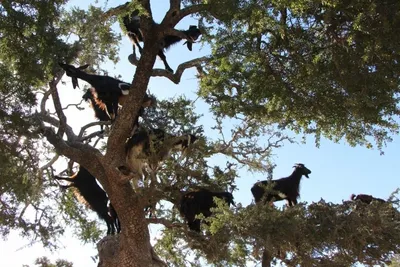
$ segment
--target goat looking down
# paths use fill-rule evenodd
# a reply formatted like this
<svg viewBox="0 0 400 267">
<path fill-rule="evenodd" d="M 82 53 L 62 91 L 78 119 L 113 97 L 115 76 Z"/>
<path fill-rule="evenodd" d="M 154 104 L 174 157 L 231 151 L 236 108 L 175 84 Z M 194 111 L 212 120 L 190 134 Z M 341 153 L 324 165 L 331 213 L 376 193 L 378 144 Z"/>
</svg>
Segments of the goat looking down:
<svg viewBox="0 0 400 267">
<path fill-rule="evenodd" d="M 79 87 L 78 82 L 78 78 L 83 80 L 89 83 L 94 89 L 97 95 L 97 99 L 99 100 L 98 104 L 103 103 L 104 105 L 103 109 L 106 110 L 111 120 L 114 120 L 118 113 L 118 105 L 120 101 L 121 103 L 123 97 L 129 94 L 129 91 L 131 84 L 122 81 L 108 76 L 89 74 L 84 71 L 82 71 L 90 66 L 87 64 L 79 67 L 75 67 L 69 64 L 59 63 L 59 64 L 65 71 L 67 76 L 71 77 L 72 79 L 73 88 Z M 147 107 L 153 104 L 154 100 L 146 94 L 143 100 L 142 107 Z"/>
<path fill-rule="evenodd" d="M 200 233 L 200 219 L 194 218 L 199 214 L 203 214 L 205 218 L 210 217 L 213 213 L 209 210 L 218 206 L 215 203 L 213 198 L 216 197 L 222 199 L 230 206 L 231 205 L 236 206 L 233 200 L 233 195 L 228 192 L 212 192 L 206 189 L 201 189 L 198 191 L 188 192 L 183 195 L 180 201 L 180 205 L 179 209 L 181 216 L 185 218 L 187 222 L 189 229 Z"/>
<path fill-rule="evenodd" d="M 107 202 L 108 204 L 108 198 L 105 191 L 97 184 L 95 177 L 88 172 L 84 167 L 80 166 L 79 171 L 70 177 L 66 177 L 54 176 L 55 179 L 60 180 L 65 180 L 71 183 L 60 187 L 64 189 L 72 187 L 76 188 L 75 194 L 78 200 L 89 207 L 98 214 L 98 216 L 106 222 L 107 226 L 107 235 L 115 233 L 115 229 L 113 220 L 108 213 Z"/>
<path fill-rule="evenodd" d="M 377 201 L 383 203 L 387 202 L 386 201 L 380 198 L 376 198 L 371 195 L 361 194 L 357 195 L 353 194 L 350 197 L 350 199 L 354 201 L 359 200 L 364 203 L 369 204 L 373 201 Z"/>
<path fill-rule="evenodd" d="M 142 48 L 138 42 L 144 42 L 144 37 L 142 32 L 140 28 L 140 19 L 138 10 L 134 10 L 131 14 L 124 16 L 122 19 L 127 34 L 129 38 L 133 43 L 133 51 L 135 55 L 135 46 L 137 46 L 141 54 L 142 52 Z M 173 45 L 181 41 L 182 38 L 172 35 L 166 35 L 162 41 L 158 55 L 165 65 L 165 69 L 172 73 L 174 72 L 167 62 L 166 57 L 164 51 L 169 49 Z M 199 37 L 202 34 L 198 27 L 194 25 L 190 25 L 188 30 L 179 30 L 186 36 L 187 42 L 186 40 L 187 48 L 192 52 L 192 45 Z"/>
<path fill-rule="evenodd" d="M 158 129 L 152 129 L 149 131 L 145 130 L 141 130 L 137 132 L 127 141 L 125 146 L 126 158 L 126 162 L 130 169 L 138 172 L 141 178 L 143 175 L 143 170 L 146 164 L 146 162 L 153 171 L 157 169 L 159 163 L 167 158 L 173 149 L 180 149 L 182 152 L 182 156 L 185 154 L 188 147 L 197 141 L 197 137 L 191 134 L 184 135 L 179 137 L 167 134 L 164 130 Z"/>
<path fill-rule="evenodd" d="M 296 205 L 297 203 L 297 199 L 300 195 L 299 194 L 299 187 L 301 178 L 303 175 L 309 178 L 308 175 L 312 173 L 309 169 L 304 166 L 304 164 L 299 163 L 292 166 L 295 168 L 293 172 L 290 176 L 275 180 L 268 180 L 262 181 L 255 183 L 251 189 L 253 195 L 256 203 L 260 202 L 265 197 L 265 202 L 274 201 L 279 201 L 285 199 L 287 200 L 289 206 Z M 271 190 L 277 192 L 266 192 L 265 186 L 272 184 Z"/>
</svg>

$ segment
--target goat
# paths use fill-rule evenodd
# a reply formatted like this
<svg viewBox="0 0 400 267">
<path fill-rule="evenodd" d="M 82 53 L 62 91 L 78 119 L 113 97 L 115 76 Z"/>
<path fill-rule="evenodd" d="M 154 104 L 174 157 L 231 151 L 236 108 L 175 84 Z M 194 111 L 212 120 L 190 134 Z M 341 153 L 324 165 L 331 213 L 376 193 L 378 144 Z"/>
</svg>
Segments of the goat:
<svg viewBox="0 0 400 267">
<path fill-rule="evenodd" d="M 152 170 L 156 170 L 159 163 L 168 157 L 172 149 L 178 149 L 182 150 L 182 154 L 185 154 L 187 148 L 192 144 L 196 142 L 198 138 L 191 134 L 185 135 L 179 137 L 167 134 L 164 130 L 158 129 L 152 129 L 149 131 L 143 130 L 136 132 L 133 136 L 129 138 L 125 145 L 126 161 L 131 170 L 137 171 L 142 178 L 143 174 L 143 169 L 146 162 Z"/>
<path fill-rule="evenodd" d="M 99 103 L 99 100 L 97 99 L 97 95 L 94 89 L 90 87 L 82 97 L 85 101 L 89 102 L 90 107 L 94 110 L 95 116 L 99 121 L 110 121 L 111 119 L 109 116 L 107 111 L 106 111 L 103 103 Z M 100 125 L 101 129 L 101 131 L 103 131 L 104 125 Z"/>
<path fill-rule="evenodd" d="M 212 215 L 210 209 L 216 207 L 216 205 L 213 198 L 216 197 L 222 199 L 230 206 L 230 204 L 236 206 L 233 200 L 233 195 L 228 192 L 212 192 L 206 189 L 199 189 L 201 190 L 186 193 L 181 197 L 179 209 L 181 216 L 185 218 L 187 222 L 189 229 L 200 233 L 200 219 L 195 219 L 196 215 L 201 214 L 206 218 Z"/>
<path fill-rule="evenodd" d="M 121 231 L 121 225 L 117 214 L 114 208 L 111 203 L 111 201 L 108 206 L 108 210 L 110 217 L 111 217 L 116 228 L 117 233 L 120 233 Z"/>
<path fill-rule="evenodd" d="M 71 77 L 72 79 L 73 88 L 79 87 L 77 79 L 81 79 L 89 83 L 94 89 L 97 95 L 98 105 L 105 104 L 101 108 L 107 111 L 108 114 L 112 121 L 114 120 L 118 113 L 118 105 L 122 100 L 123 97 L 129 94 L 129 90 L 131 86 L 131 84 L 122 81 L 108 76 L 89 74 L 82 70 L 88 68 L 88 64 L 78 67 L 77 68 L 69 64 L 59 63 L 59 64 L 65 71 L 67 76 Z M 151 98 L 146 94 L 143 100 L 142 107 L 148 107 L 154 103 L 152 98 Z"/>
<path fill-rule="evenodd" d="M 85 101 L 89 102 L 90 105 L 92 109 L 93 109 L 95 113 L 95 117 L 101 121 L 111 121 L 111 118 L 108 113 L 107 110 L 106 104 L 105 104 L 100 100 L 98 99 L 97 94 L 94 88 L 91 88 L 87 90 L 87 91 L 82 97 Z M 144 111 L 144 107 L 142 106 L 139 111 L 138 115 L 135 119 L 134 121 L 134 125 L 137 129 L 139 126 L 138 119 L 139 121 L 139 116 L 142 116 Z M 103 125 L 101 125 L 101 131 L 103 131 Z"/>
<path fill-rule="evenodd" d="M 304 164 L 299 163 L 292 166 L 295 168 L 293 172 L 290 176 L 275 180 L 268 180 L 262 181 L 255 183 L 251 189 L 253 195 L 256 203 L 260 202 L 262 198 L 265 198 L 265 202 L 271 201 L 279 201 L 285 199 L 287 200 L 289 206 L 296 205 L 297 203 L 297 199 L 300 195 L 299 194 L 299 187 L 301 178 L 303 175 L 309 178 L 308 175 L 312 172 L 304 166 Z M 272 184 L 271 189 L 277 192 L 266 192 L 265 186 L 269 185 Z"/>
<path fill-rule="evenodd" d="M 386 201 L 380 198 L 376 198 L 371 195 L 361 194 L 357 195 L 353 194 L 350 197 L 350 199 L 354 201 L 359 200 L 364 203 L 369 204 L 373 201 L 377 201 L 381 203 L 385 203 Z"/>
<path fill-rule="evenodd" d="M 140 19 L 138 10 L 134 10 L 131 14 L 127 15 L 122 18 L 123 23 L 129 38 L 133 43 L 133 50 L 135 55 L 135 46 L 137 46 L 141 54 L 142 52 L 142 48 L 138 42 L 144 42 L 144 36 L 140 28 Z M 172 69 L 167 62 L 166 57 L 164 51 L 169 49 L 173 45 L 181 41 L 183 38 L 173 35 L 166 35 L 162 41 L 158 55 L 163 62 L 167 71 L 173 73 Z M 192 52 L 192 45 L 198 38 L 202 34 L 198 27 L 194 25 L 190 25 L 188 30 L 180 30 L 180 32 L 186 36 L 187 42 L 186 40 L 187 48 Z"/>
<path fill-rule="evenodd" d="M 83 203 L 89 207 L 97 213 L 99 217 L 105 221 L 107 225 L 107 235 L 115 233 L 114 223 L 108 212 L 107 204 L 108 198 L 105 191 L 98 185 L 94 176 L 90 174 L 86 168 L 80 166 L 78 171 L 73 176 L 66 178 L 67 177 L 54 176 L 55 179 L 60 180 L 64 180 L 70 182 L 70 184 L 61 186 L 64 189 L 74 187 L 78 190 L 75 190 L 75 194 L 79 201 Z"/>
</svg>

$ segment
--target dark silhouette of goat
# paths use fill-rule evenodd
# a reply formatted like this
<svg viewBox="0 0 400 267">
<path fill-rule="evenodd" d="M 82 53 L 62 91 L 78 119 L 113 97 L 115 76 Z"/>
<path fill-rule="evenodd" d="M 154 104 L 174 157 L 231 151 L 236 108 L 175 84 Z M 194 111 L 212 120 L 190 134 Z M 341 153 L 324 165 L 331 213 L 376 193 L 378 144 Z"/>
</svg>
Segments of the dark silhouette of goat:
<svg viewBox="0 0 400 267">
<path fill-rule="evenodd" d="M 359 200 L 364 203 L 369 204 L 373 201 L 382 202 L 380 203 L 385 203 L 386 201 L 380 198 L 376 198 L 371 195 L 361 194 L 357 195 L 353 194 L 350 197 L 350 199 L 355 201 L 358 200 Z"/>
<path fill-rule="evenodd" d="M 79 201 L 83 203 L 89 207 L 97 213 L 99 217 L 105 221 L 107 225 L 107 235 L 115 233 L 115 229 L 113 220 L 108 213 L 107 202 L 108 204 L 108 198 L 105 191 L 97 184 L 95 177 L 88 172 L 84 167 L 80 166 L 79 171 L 70 177 L 66 177 L 54 176 L 55 179 L 60 180 L 65 180 L 71 183 L 68 185 L 60 186 L 64 189 L 72 187 L 76 188 L 75 193 Z"/>
<path fill-rule="evenodd" d="M 216 205 L 213 198 L 216 197 L 224 200 L 228 205 L 233 204 L 231 205 L 236 206 L 233 200 L 233 195 L 228 192 L 212 192 L 206 189 L 199 189 L 201 190 L 186 193 L 182 196 L 179 209 L 182 217 L 186 219 L 189 229 L 194 230 L 192 231 L 200 232 L 200 219 L 194 218 L 199 214 L 203 214 L 205 218 L 209 217 L 213 214 L 209 209 L 216 207 Z"/>
<path fill-rule="evenodd" d="M 135 53 L 135 46 L 137 46 L 141 54 L 142 52 L 142 48 L 138 42 L 144 42 L 143 34 L 140 28 L 140 22 L 139 11 L 135 10 L 130 14 L 125 16 L 122 20 L 128 36 L 133 43 L 133 50 Z M 172 68 L 168 65 L 164 51 L 169 49 L 173 45 L 181 41 L 182 38 L 172 35 L 166 35 L 163 40 L 158 54 L 165 66 L 165 69 L 171 72 L 173 72 Z M 192 52 L 192 45 L 198 38 L 201 34 L 201 31 L 194 25 L 190 25 L 189 30 L 179 30 L 186 36 L 187 42 L 186 40 L 187 48 Z"/>
<path fill-rule="evenodd" d="M 299 194 L 299 187 L 301 178 L 303 175 L 309 178 L 308 175 L 312 172 L 303 165 L 305 164 L 294 164 L 294 171 L 290 176 L 283 178 L 275 180 L 268 180 L 262 181 L 255 183 L 251 189 L 253 195 L 256 203 L 260 202 L 265 197 L 265 202 L 274 201 L 279 201 L 285 199 L 287 200 L 289 206 L 296 205 L 297 203 L 297 199 L 300 195 Z M 265 187 L 272 184 L 270 189 L 276 192 L 267 192 Z"/>
<path fill-rule="evenodd" d="M 122 81 L 108 76 L 89 74 L 84 71 L 89 65 L 84 65 L 79 67 L 75 67 L 69 64 L 59 63 L 60 66 L 66 71 L 66 75 L 72 78 L 73 88 L 79 87 L 77 79 L 81 79 L 89 83 L 94 89 L 97 95 L 96 97 L 98 105 L 105 104 L 101 108 L 105 109 L 112 121 L 114 120 L 118 113 L 118 105 L 122 100 L 123 97 L 129 94 L 129 91 L 131 84 Z M 147 107 L 152 105 L 154 100 L 146 94 L 143 100 L 142 107 Z"/>
<path fill-rule="evenodd" d="M 197 137 L 191 134 L 184 135 L 179 137 L 167 134 L 164 130 L 158 129 L 153 129 L 149 130 L 141 130 L 135 133 L 126 143 L 125 147 L 126 157 L 126 161 L 130 169 L 138 172 L 141 178 L 144 175 L 143 170 L 146 164 L 154 171 L 158 168 L 159 163 L 167 158 L 173 149 L 180 149 L 183 155 L 185 154 L 188 147 L 197 141 Z"/>
</svg>

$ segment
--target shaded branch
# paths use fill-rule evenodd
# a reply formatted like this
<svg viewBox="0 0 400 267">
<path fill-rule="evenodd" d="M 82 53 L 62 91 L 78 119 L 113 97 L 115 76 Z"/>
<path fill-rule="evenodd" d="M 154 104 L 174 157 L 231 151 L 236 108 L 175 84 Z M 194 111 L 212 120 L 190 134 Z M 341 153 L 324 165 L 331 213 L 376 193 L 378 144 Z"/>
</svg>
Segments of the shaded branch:
<svg viewBox="0 0 400 267">
<path fill-rule="evenodd" d="M 209 4 L 200 4 L 196 5 L 193 5 L 180 10 L 173 16 L 169 19 L 165 19 L 162 23 L 164 25 L 166 24 L 172 26 L 170 27 L 175 27 L 175 25 L 181 21 L 181 20 L 187 16 L 195 13 L 199 13 L 199 12 L 208 10 L 210 6 Z"/>
<path fill-rule="evenodd" d="M 175 73 L 171 73 L 163 69 L 153 69 L 151 76 L 156 77 L 165 77 L 169 79 L 171 81 L 176 84 L 179 84 L 181 80 L 182 75 L 185 70 L 192 67 L 196 67 L 197 71 L 201 70 L 202 71 L 201 63 L 205 63 L 210 59 L 207 57 L 200 57 L 180 64 L 177 69 Z M 136 66 L 139 62 L 137 58 L 132 53 L 128 58 L 128 59 L 131 64 Z"/>
<path fill-rule="evenodd" d="M 102 131 L 98 131 L 94 132 L 90 134 L 89 135 L 79 139 L 79 141 L 83 142 L 84 141 L 89 140 L 95 137 L 99 137 L 99 138 L 103 136 L 104 134 L 104 132 Z"/>
<path fill-rule="evenodd" d="M 98 122 L 93 122 L 86 125 L 82 127 L 81 128 L 80 132 L 79 133 L 78 138 L 81 138 L 86 130 L 87 129 L 94 126 L 101 125 L 111 125 L 111 121 L 96 121 Z"/>
<path fill-rule="evenodd" d="M 41 178 L 43 174 L 43 171 L 47 169 L 48 168 L 49 168 L 58 160 L 60 155 L 58 154 L 56 154 L 53 158 L 44 165 L 41 167 L 39 167 L 38 174 L 39 178 Z"/>
<path fill-rule="evenodd" d="M 45 122 L 50 124 L 55 127 L 59 127 L 60 123 L 57 119 L 52 117 L 45 114 L 40 113 L 36 113 L 35 115 L 34 113 L 34 118 L 38 119 L 41 122 Z M 72 128 L 68 125 L 66 125 L 65 132 L 67 136 L 68 140 L 73 140 L 77 139 L 77 137 L 74 133 Z"/>
<path fill-rule="evenodd" d="M 84 100 L 83 98 L 78 104 L 69 104 L 62 109 L 65 110 L 69 108 L 70 106 L 74 106 L 79 110 L 84 110 L 84 108 L 80 107 L 80 106 Z"/>
<path fill-rule="evenodd" d="M 102 19 L 105 20 L 109 18 L 109 17 L 116 16 L 123 12 L 126 8 L 130 2 L 128 2 L 124 4 L 110 9 L 101 16 Z"/>
<path fill-rule="evenodd" d="M 149 224 L 161 224 L 168 228 L 184 227 L 182 226 L 185 226 L 181 223 L 175 223 L 170 220 L 163 218 L 147 218 L 146 221 Z"/>
<path fill-rule="evenodd" d="M 170 7 L 169 11 L 176 11 L 180 10 L 181 0 L 170 0 Z"/>
<path fill-rule="evenodd" d="M 61 103 L 57 89 L 57 86 L 55 82 L 53 81 L 49 83 L 49 85 L 50 89 L 53 100 L 54 106 L 58 117 L 60 121 L 60 124 L 57 133 L 57 135 L 62 136 L 65 132 L 66 126 L 67 122 L 66 124 L 67 119 L 63 111 Z"/>
</svg>

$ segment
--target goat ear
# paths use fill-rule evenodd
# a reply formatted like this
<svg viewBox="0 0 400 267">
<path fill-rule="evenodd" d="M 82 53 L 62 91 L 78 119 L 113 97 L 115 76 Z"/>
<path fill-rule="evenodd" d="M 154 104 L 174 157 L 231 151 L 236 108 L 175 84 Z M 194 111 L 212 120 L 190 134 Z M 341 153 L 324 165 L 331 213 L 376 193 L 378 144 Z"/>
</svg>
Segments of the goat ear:
<svg viewBox="0 0 400 267">
<path fill-rule="evenodd" d="M 81 70 L 84 69 L 85 69 L 89 67 L 89 64 L 84 64 L 86 65 L 83 65 L 79 67 L 77 68 Z"/>
<path fill-rule="evenodd" d="M 187 47 L 189 51 L 192 51 L 192 42 L 187 41 L 186 44 L 187 42 Z"/>
<path fill-rule="evenodd" d="M 74 90 L 77 86 L 79 89 L 79 86 L 78 81 L 76 77 L 72 77 L 72 83 Z"/>
</svg>

